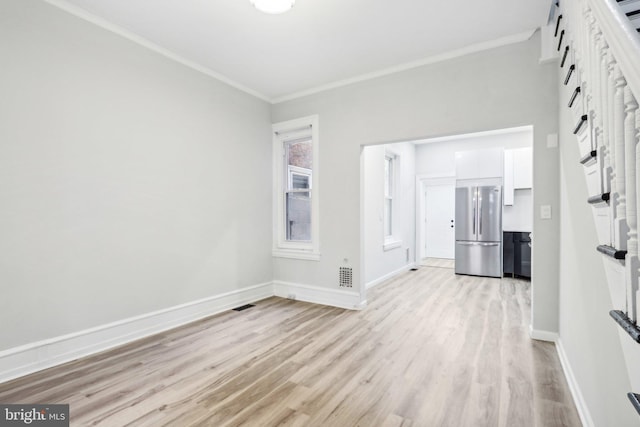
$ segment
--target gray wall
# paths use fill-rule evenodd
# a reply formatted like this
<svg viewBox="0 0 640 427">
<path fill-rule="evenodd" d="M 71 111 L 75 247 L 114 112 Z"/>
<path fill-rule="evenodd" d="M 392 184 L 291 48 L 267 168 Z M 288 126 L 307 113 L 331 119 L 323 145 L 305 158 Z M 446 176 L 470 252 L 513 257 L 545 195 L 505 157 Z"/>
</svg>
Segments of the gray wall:
<svg viewBox="0 0 640 427">
<path fill-rule="evenodd" d="M 0 286 L 3 292 L 0 301 L 0 350 L 75 331 L 264 282 L 272 279 L 271 242 L 271 162 L 271 144 L 270 105 L 37 0 L 3 0 L 0 16 L 0 162 Z"/>
<path fill-rule="evenodd" d="M 548 204 L 557 209 L 559 201 L 558 150 L 546 148 L 546 134 L 557 132 L 557 81 L 556 64 L 539 65 L 540 38 L 538 32 L 531 40 L 470 55 L 444 62 L 418 68 L 275 105 L 272 110 L 272 121 L 276 122 L 319 113 L 320 147 L 320 166 L 322 174 L 320 225 L 322 258 L 320 262 L 279 259 L 274 262 L 274 276 L 279 280 L 337 288 L 337 270 L 346 257 L 354 268 L 354 283 L 360 283 L 360 187 L 359 183 L 360 149 L 362 145 L 401 141 L 530 125 L 534 125 L 534 210 L 538 213 L 540 204 Z M 533 274 L 533 328 L 545 331 L 558 331 L 558 217 L 551 220 L 534 219 Z"/>
<path fill-rule="evenodd" d="M 562 182 L 560 274 L 560 340 L 574 375 L 596 426 L 640 426 L 637 414 L 625 396 L 631 390 L 616 324 L 607 313 L 613 309 L 602 258 L 595 249 L 598 244 L 596 230 L 591 208 L 586 202 L 588 195 L 583 166 L 579 164 L 578 142 L 572 132 L 575 122 L 565 105 L 573 89 L 561 85 L 560 136 Z"/>
<path fill-rule="evenodd" d="M 530 130 L 519 130 L 516 132 L 502 133 L 495 135 L 481 135 L 456 139 L 418 144 L 416 146 L 416 173 L 430 177 L 455 176 L 456 172 L 456 164 L 455 153 L 460 152 L 493 148 L 501 148 L 505 150 L 532 146 L 532 135 Z"/>
</svg>

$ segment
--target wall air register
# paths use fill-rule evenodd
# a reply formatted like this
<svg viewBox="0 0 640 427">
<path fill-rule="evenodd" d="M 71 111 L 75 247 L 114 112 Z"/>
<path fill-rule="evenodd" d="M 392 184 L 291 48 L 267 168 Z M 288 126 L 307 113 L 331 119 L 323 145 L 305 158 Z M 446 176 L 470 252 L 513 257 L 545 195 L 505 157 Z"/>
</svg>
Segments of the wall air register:
<svg viewBox="0 0 640 427">
<path fill-rule="evenodd" d="M 241 306 L 231 309 L 234 311 L 243 311 L 247 309 L 251 308 L 255 306 L 254 304 L 247 304 L 242 306 Z"/>
<path fill-rule="evenodd" d="M 351 288 L 352 286 L 352 268 L 346 267 L 340 267 L 339 270 L 339 286 L 342 287 L 347 287 Z"/>
</svg>

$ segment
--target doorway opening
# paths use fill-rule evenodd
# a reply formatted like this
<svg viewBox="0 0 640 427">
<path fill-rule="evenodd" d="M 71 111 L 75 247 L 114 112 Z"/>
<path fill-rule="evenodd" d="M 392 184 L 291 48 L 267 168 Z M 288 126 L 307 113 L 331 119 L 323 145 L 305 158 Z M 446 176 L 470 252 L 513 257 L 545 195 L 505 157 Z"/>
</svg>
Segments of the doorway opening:
<svg viewBox="0 0 640 427">
<path fill-rule="evenodd" d="M 362 299 L 366 301 L 366 290 L 412 268 L 433 267 L 454 268 L 456 256 L 456 190 L 461 181 L 470 182 L 487 179 L 502 188 L 500 207 L 502 216 L 500 228 L 499 275 L 531 277 L 531 237 L 533 230 L 533 126 L 525 126 L 477 133 L 375 145 L 362 145 L 361 157 L 361 263 L 363 275 Z M 514 265 L 519 265 L 517 274 Z"/>
<path fill-rule="evenodd" d="M 531 278 L 531 235 L 533 231 L 533 126 L 523 127 L 416 141 L 416 242 L 420 265 L 455 268 L 456 262 L 477 265 L 475 269 L 456 268 L 456 273 L 487 275 L 494 277 L 515 276 L 523 278 Z M 481 238 L 476 236 L 478 243 L 470 242 L 471 238 L 465 235 L 465 230 L 473 234 L 473 224 L 480 224 L 478 219 L 470 220 L 470 227 L 463 218 L 480 216 L 483 225 L 489 219 L 481 215 L 482 210 L 470 208 L 467 216 L 463 211 L 465 206 L 457 206 L 456 193 L 461 192 L 463 187 L 482 187 L 490 184 L 500 197 L 490 210 L 495 212 L 496 233 L 492 233 L 491 242 L 480 242 Z M 469 253 L 479 255 L 481 251 L 473 250 L 474 245 L 492 245 L 491 256 L 483 258 L 464 256 Z"/>
<path fill-rule="evenodd" d="M 425 266 L 448 268 L 454 268 L 455 250 L 455 177 L 430 178 L 417 178 L 416 189 L 418 211 L 417 243 L 420 265 Z"/>
</svg>

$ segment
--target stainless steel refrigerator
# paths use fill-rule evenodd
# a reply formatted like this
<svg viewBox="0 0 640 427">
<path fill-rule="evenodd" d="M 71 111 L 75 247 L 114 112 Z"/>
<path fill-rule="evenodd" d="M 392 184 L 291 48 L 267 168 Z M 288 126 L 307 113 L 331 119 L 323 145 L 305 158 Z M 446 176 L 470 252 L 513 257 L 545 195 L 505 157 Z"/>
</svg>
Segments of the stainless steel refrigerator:
<svg viewBox="0 0 640 427">
<path fill-rule="evenodd" d="M 502 277 L 502 191 L 501 186 L 472 186 L 456 188 L 455 213 L 455 270 L 456 274 L 462 274 L 495 277 Z"/>
</svg>

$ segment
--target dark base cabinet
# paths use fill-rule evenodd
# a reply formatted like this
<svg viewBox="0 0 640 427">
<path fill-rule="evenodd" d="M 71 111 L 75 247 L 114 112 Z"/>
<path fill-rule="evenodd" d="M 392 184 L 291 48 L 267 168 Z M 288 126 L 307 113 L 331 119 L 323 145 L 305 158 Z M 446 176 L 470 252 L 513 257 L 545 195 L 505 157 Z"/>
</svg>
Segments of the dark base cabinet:
<svg viewBox="0 0 640 427">
<path fill-rule="evenodd" d="M 530 279 L 531 277 L 531 252 L 529 232 L 503 232 L 503 270 L 504 276 L 516 277 Z"/>
</svg>

